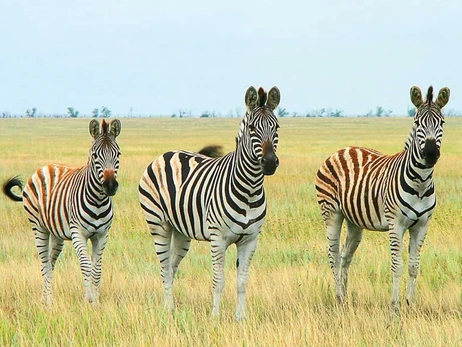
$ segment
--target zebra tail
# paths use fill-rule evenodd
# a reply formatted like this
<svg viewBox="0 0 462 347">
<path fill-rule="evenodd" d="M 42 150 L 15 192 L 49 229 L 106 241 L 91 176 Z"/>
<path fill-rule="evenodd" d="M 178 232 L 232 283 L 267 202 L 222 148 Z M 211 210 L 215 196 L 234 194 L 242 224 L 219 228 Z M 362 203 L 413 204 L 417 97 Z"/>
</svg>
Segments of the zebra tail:
<svg viewBox="0 0 462 347">
<path fill-rule="evenodd" d="M 11 190 L 15 187 L 20 187 L 22 193 L 23 189 L 23 183 L 19 178 L 18 176 L 15 176 L 6 181 L 3 186 L 3 190 L 4 194 L 8 196 L 11 199 L 20 203 L 23 199 L 21 195 L 17 195 Z"/>
<path fill-rule="evenodd" d="M 210 145 L 203 147 L 198 153 L 212 158 L 216 158 L 221 157 L 224 155 L 223 151 L 223 147 L 220 145 Z"/>
</svg>

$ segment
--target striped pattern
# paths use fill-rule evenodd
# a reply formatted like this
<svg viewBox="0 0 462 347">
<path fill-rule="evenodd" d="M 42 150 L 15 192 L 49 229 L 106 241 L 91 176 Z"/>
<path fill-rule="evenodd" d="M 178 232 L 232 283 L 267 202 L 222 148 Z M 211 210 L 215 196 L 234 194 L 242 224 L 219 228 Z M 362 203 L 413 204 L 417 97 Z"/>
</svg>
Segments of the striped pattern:
<svg viewBox="0 0 462 347">
<path fill-rule="evenodd" d="M 100 125 L 97 120 L 91 120 L 90 125 L 90 133 L 94 139 L 90 152 L 88 164 L 82 167 L 74 168 L 52 164 L 38 169 L 29 179 L 24 188 L 22 197 L 12 193 L 11 189 L 16 186 L 22 187 L 21 182 L 16 178 L 10 179 L 4 186 L 4 191 L 8 196 L 17 201 L 24 200 L 24 206 L 36 238 L 36 244 L 41 262 L 41 270 L 44 281 L 43 299 L 48 304 L 52 303 L 51 286 L 52 272 L 66 240 L 71 240 L 78 256 L 81 270 L 84 277 L 86 297 L 92 303 L 98 303 L 102 256 L 106 243 L 113 216 L 111 196 L 116 193 L 118 186 L 116 178 L 119 167 L 120 150 L 115 138 L 120 134 L 121 125 L 119 120 L 115 120 L 108 124 L 103 119 L 100 130 Z M 90 238 L 92 245 L 91 261 L 88 253 L 87 242 Z"/>
<path fill-rule="evenodd" d="M 245 318 L 245 295 L 250 261 L 257 245 L 257 239 L 263 225 L 266 213 L 266 200 L 263 186 L 264 176 L 273 174 L 279 163 L 276 153 L 278 141 L 278 121 L 273 112 L 279 103 L 280 97 L 279 90 L 274 86 L 267 94 L 260 88 L 257 94 L 256 88 L 250 87 L 245 96 L 247 111 L 239 129 L 236 150 L 219 158 L 211 158 L 201 154 L 184 151 L 174 151 L 163 154 L 148 166 L 139 182 L 139 193 L 140 203 L 151 234 L 154 238 L 156 252 L 160 261 L 165 294 L 165 307 L 170 310 L 174 310 L 174 304 L 172 287 L 174 277 L 180 262 L 189 250 L 191 239 L 210 242 L 213 267 L 213 315 L 218 317 L 221 294 L 224 287 L 224 273 L 225 251 L 233 242 L 237 247 L 237 262 L 238 300 L 235 317 L 240 320 Z"/>
<path fill-rule="evenodd" d="M 406 300 L 409 304 L 414 293 L 420 260 L 420 252 L 436 202 L 433 178 L 433 168 L 439 158 L 444 120 L 441 110 L 449 101 L 449 88 L 444 88 L 440 90 L 437 100 L 433 103 L 433 88 L 429 87 L 425 102 L 418 87 L 412 87 L 411 92 L 411 99 L 417 110 L 411 132 L 406 142 L 405 148 L 402 152 L 389 156 L 367 148 L 353 147 L 342 149 L 330 156 L 322 165 L 316 175 L 316 184 L 317 198 L 327 229 L 330 264 L 335 277 L 337 299 L 342 302 L 347 292 L 348 270 L 354 254 L 361 240 L 363 229 L 385 231 L 389 232 L 392 261 L 393 284 L 392 293 L 392 307 L 397 311 L 399 306 L 399 281 L 403 271 L 402 248 L 402 241 L 405 231 L 409 229 L 410 237 L 409 283 Z M 342 221 L 346 219 L 347 235 L 341 254 L 339 252 L 340 237 Z"/>
</svg>

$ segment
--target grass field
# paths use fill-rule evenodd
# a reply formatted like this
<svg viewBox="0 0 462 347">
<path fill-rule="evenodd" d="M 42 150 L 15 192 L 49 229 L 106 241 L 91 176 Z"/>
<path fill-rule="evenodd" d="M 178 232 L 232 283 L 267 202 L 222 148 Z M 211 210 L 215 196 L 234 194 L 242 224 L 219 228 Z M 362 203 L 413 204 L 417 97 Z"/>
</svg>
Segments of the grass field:
<svg viewBox="0 0 462 347">
<path fill-rule="evenodd" d="M 103 260 L 103 274 L 99 309 L 93 308 L 83 300 L 83 283 L 74 249 L 67 243 L 56 267 L 53 282 L 54 306 L 47 310 L 40 302 L 42 286 L 39 261 L 32 232 L 22 205 L 0 195 L 0 345 L 46 346 L 133 346 L 138 345 L 239 346 L 359 346 L 462 346 L 462 118 L 449 118 L 446 123 L 441 157 L 435 169 L 436 189 L 439 203 L 422 252 L 421 269 L 414 305 L 408 307 L 403 305 L 400 318 L 390 316 L 391 269 L 387 234 L 366 231 L 350 270 L 348 306 L 338 307 L 335 301 L 333 277 L 329 268 L 324 226 L 315 200 L 314 175 L 324 159 L 337 149 L 352 144 L 369 147 L 391 154 L 402 150 L 412 123 L 412 118 L 341 118 L 337 119 L 287 118 L 280 119 L 279 148 L 280 166 L 274 176 L 265 179 L 268 202 L 268 214 L 256 253 L 252 261 L 247 296 L 247 320 L 240 323 L 234 321 L 236 292 L 235 247 L 230 247 L 226 261 L 226 282 L 220 320 L 211 320 L 211 265 L 209 244 L 195 242 L 180 266 L 174 289 L 178 307 L 172 318 L 162 310 L 163 292 L 158 261 L 138 203 L 137 184 L 146 166 L 160 154 L 171 149 L 198 150 L 206 144 L 222 144 L 227 152 L 234 149 L 240 119 L 159 119 L 121 119 L 122 129 L 119 141 L 122 153 L 119 175 L 120 188 L 114 199 L 116 214 Z M 0 119 L 0 180 L 19 174 L 25 179 L 37 168 L 50 162 L 78 166 L 86 163 L 91 140 L 88 130 L 89 119 Z M 401 288 L 404 295 L 408 275 L 404 274 Z M 403 256 L 407 265 L 407 251 Z"/>
</svg>

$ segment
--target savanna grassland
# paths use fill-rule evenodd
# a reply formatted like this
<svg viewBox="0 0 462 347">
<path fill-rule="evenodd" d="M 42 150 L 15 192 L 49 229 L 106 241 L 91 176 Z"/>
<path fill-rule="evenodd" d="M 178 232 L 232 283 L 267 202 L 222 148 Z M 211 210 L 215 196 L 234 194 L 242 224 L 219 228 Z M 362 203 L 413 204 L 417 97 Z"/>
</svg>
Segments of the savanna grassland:
<svg viewBox="0 0 462 347">
<path fill-rule="evenodd" d="M 178 306 L 173 316 L 165 313 L 162 306 L 163 292 L 158 261 L 138 203 L 137 184 L 146 166 L 160 154 L 171 149 L 198 150 L 206 144 L 222 144 L 226 152 L 234 149 L 240 119 L 121 119 L 122 129 L 119 139 L 122 154 L 119 175 L 120 188 L 114 199 L 116 213 L 103 259 L 103 273 L 99 308 L 93 308 L 84 301 L 83 282 L 76 255 L 70 243 L 66 243 L 64 250 L 57 263 L 53 281 L 54 305 L 47 310 L 40 301 L 42 286 L 39 261 L 32 232 L 22 205 L 0 195 L 0 345 L 46 346 L 135 346 L 139 345 L 240 346 L 462 346 L 462 118 L 447 118 L 441 157 L 435 168 L 435 178 L 438 203 L 423 250 L 416 297 L 412 306 L 402 305 L 401 317 L 390 316 L 391 275 L 388 234 L 366 231 L 350 270 L 348 304 L 341 308 L 335 302 L 333 277 L 329 267 L 324 226 L 315 200 L 314 175 L 324 159 L 337 149 L 352 144 L 370 147 L 391 154 L 402 149 L 412 123 L 412 118 L 280 118 L 279 149 L 280 165 L 275 175 L 264 179 L 268 201 L 268 214 L 251 267 L 247 296 L 247 321 L 237 323 L 234 319 L 236 294 L 235 247 L 228 249 L 225 272 L 227 281 L 222 300 L 221 319 L 211 320 L 211 264 L 209 244 L 194 242 L 180 266 L 174 289 Z M 0 119 L 0 180 L 19 174 L 25 180 L 35 169 L 49 163 L 61 163 L 76 167 L 86 163 L 91 140 L 88 130 L 89 119 Z M 408 274 L 404 273 L 401 289 L 403 295 Z M 407 235 L 404 258 L 407 265 Z"/>
</svg>

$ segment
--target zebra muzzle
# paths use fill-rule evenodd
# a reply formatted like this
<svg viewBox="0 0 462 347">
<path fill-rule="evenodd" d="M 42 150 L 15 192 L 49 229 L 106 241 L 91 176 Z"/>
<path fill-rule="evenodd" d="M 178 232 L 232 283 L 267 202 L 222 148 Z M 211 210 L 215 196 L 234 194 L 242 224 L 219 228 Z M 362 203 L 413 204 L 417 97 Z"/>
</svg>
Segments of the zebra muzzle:
<svg viewBox="0 0 462 347">
<path fill-rule="evenodd" d="M 119 185 L 115 177 L 115 172 L 112 170 L 105 170 L 103 176 L 103 189 L 105 194 L 109 196 L 114 196 L 117 191 Z"/>
<path fill-rule="evenodd" d="M 438 147 L 435 139 L 426 139 L 425 141 L 425 145 L 423 149 L 423 157 L 425 160 L 426 166 L 431 167 L 435 165 L 438 160 L 440 156 L 440 150 Z"/>
<path fill-rule="evenodd" d="M 273 143 L 269 141 L 265 143 L 263 153 L 262 159 L 260 160 L 260 164 L 262 169 L 262 173 L 265 175 L 273 175 L 279 165 L 279 160 L 274 150 Z"/>
</svg>

